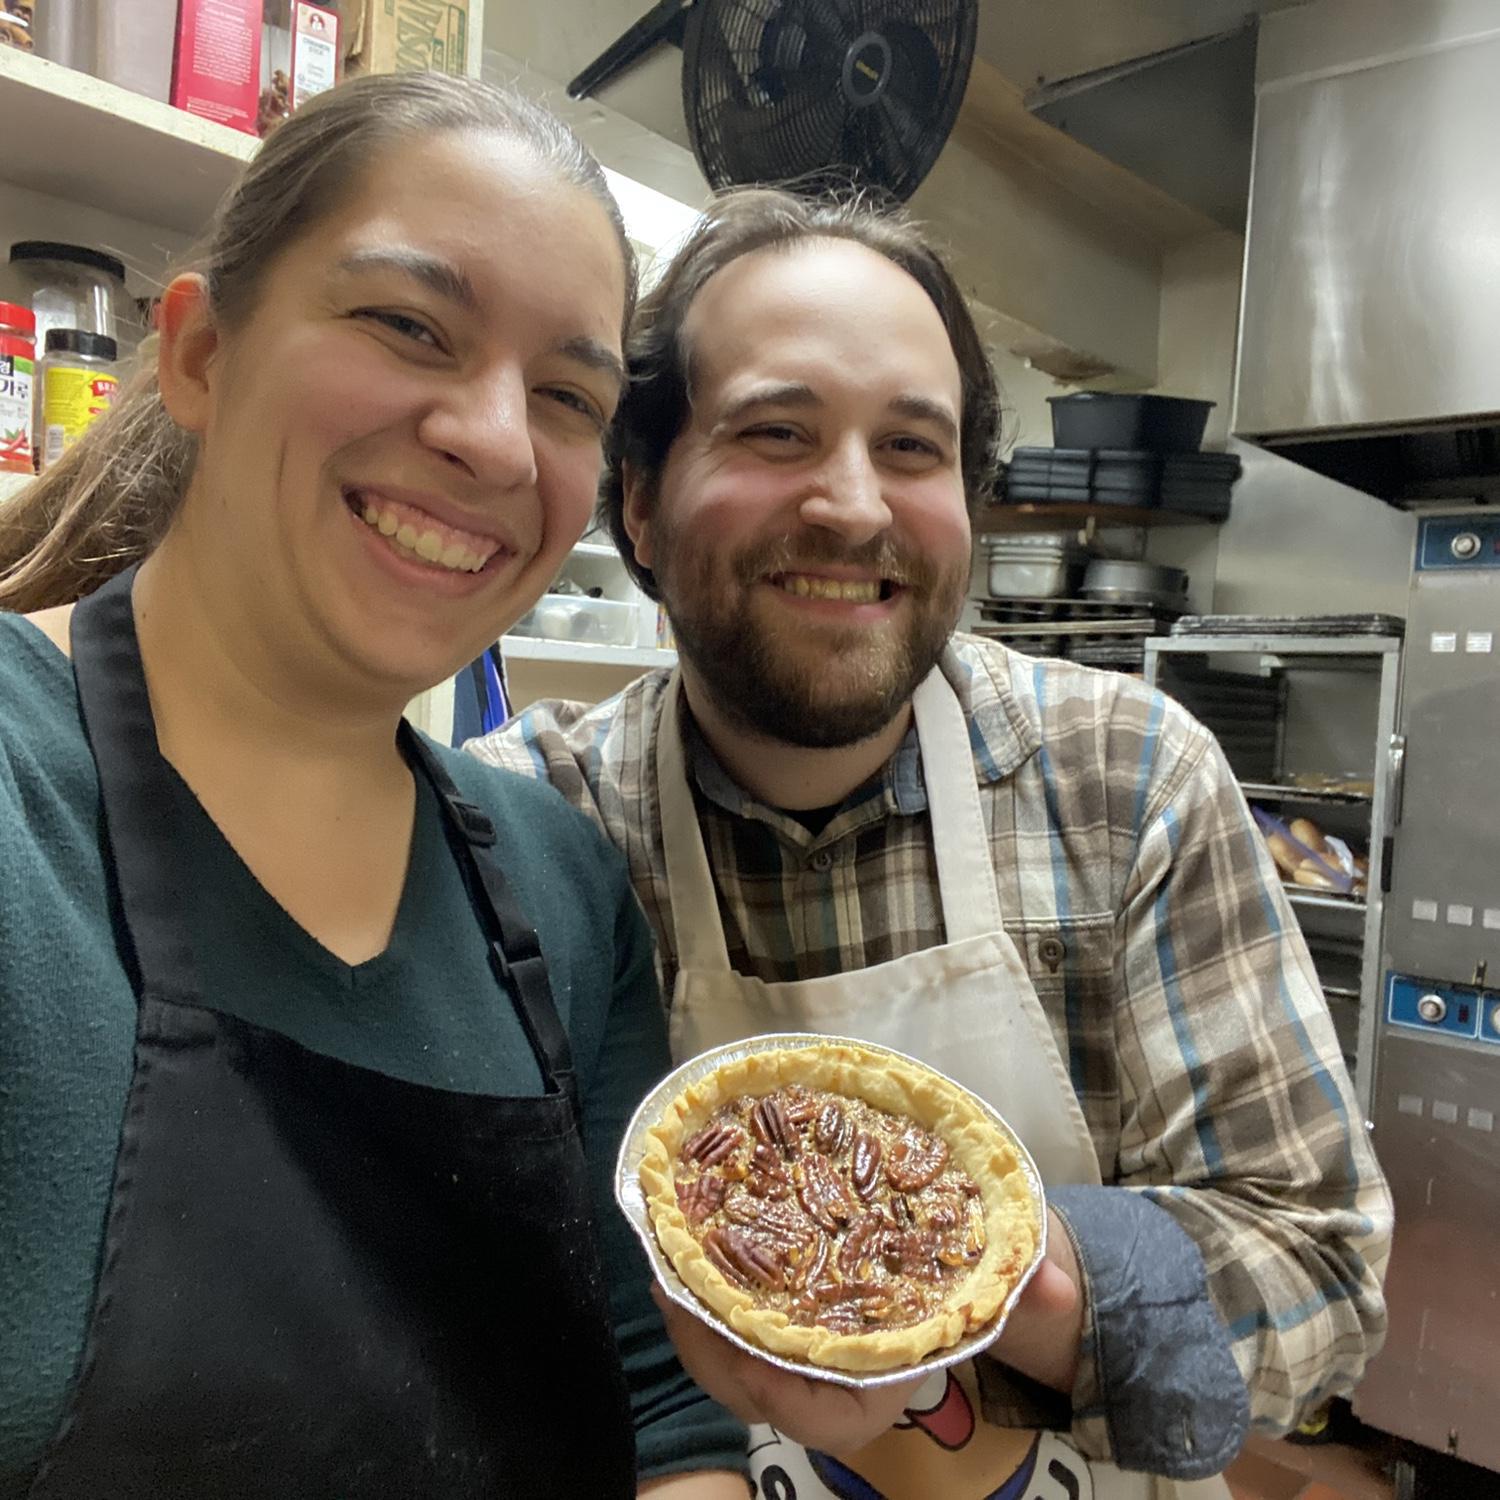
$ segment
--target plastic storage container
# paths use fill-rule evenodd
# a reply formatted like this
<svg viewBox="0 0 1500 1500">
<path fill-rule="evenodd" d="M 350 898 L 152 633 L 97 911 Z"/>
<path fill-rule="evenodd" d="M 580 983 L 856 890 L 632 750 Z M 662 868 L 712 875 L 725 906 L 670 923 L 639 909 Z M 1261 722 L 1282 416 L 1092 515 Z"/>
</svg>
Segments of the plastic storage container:
<svg viewBox="0 0 1500 1500">
<path fill-rule="evenodd" d="M 1164 453 L 1196 452 L 1201 446 L 1208 415 L 1216 403 L 1210 401 L 1155 395 L 1083 392 L 1050 399 L 1054 442 L 1058 448 L 1130 450 Z"/>
<path fill-rule="evenodd" d="M 55 328 L 75 329 L 112 338 L 116 335 L 116 311 L 125 304 L 124 264 L 115 257 L 88 247 L 49 241 L 22 241 L 11 245 L 8 275 L 13 292 L 12 298 L 30 306 L 35 316 L 37 350 L 44 353 L 47 334 Z"/>
<path fill-rule="evenodd" d="M 549 593 L 525 616 L 512 627 L 512 635 L 591 645 L 635 646 L 638 639 L 640 608 L 632 602 Z"/>
<path fill-rule="evenodd" d="M 118 350 L 113 338 L 81 330 L 52 328 L 46 338 L 45 353 L 38 370 L 34 442 L 40 471 L 57 461 L 112 404 L 119 382 L 114 368 Z"/>
<path fill-rule="evenodd" d="M 35 369 L 34 317 L 29 307 L 0 301 L 0 471 L 27 474 L 33 473 L 32 438 L 33 408 L 33 384 Z"/>
</svg>

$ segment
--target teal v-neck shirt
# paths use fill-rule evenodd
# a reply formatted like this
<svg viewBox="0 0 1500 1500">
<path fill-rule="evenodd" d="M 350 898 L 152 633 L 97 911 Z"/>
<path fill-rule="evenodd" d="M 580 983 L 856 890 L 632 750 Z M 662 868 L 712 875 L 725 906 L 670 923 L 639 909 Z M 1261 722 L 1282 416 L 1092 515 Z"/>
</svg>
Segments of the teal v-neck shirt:
<svg viewBox="0 0 1500 1500">
<path fill-rule="evenodd" d="M 0 1315 L 0 1497 L 21 1496 L 60 1417 L 87 1327 L 123 1108 L 130 1084 L 136 1004 L 121 957 L 124 925 L 105 869 L 98 779 L 83 731 L 72 664 L 26 620 L 0 613 Z M 518 1095 L 540 1092 L 540 1072 L 508 996 L 494 980 L 483 937 L 443 830 L 437 797 L 420 776 L 408 872 L 388 950 L 351 968 L 310 938 L 258 883 L 181 780 L 173 777 L 182 808 L 184 889 L 195 893 L 190 929 L 200 975 L 214 1007 L 288 1036 L 315 1051 L 417 1083 L 458 1091 Z M 633 1107 L 668 1067 L 667 1040 L 647 929 L 615 850 L 550 788 L 438 746 L 449 776 L 496 823 L 496 854 L 543 945 L 555 1001 L 572 1042 L 614 1327 L 632 1394 L 642 1475 L 697 1469 L 744 1469 L 745 1430 L 694 1386 L 678 1366 L 651 1300 L 646 1263 L 611 1194 L 614 1156 Z M 592 1413 L 577 1412 L 577 1441 L 588 1442 Z M 496 1347 L 495 1359 L 524 1359 L 525 1351 Z"/>
</svg>

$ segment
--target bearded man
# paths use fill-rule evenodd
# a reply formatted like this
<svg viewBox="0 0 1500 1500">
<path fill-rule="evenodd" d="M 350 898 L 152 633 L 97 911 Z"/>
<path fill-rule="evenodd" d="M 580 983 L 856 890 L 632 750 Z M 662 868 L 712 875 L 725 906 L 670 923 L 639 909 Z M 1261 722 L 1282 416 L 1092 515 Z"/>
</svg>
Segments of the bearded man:
<svg viewBox="0 0 1500 1500">
<path fill-rule="evenodd" d="M 471 749 L 485 759 L 550 781 L 619 845 L 659 942 L 677 1057 L 762 1032 L 811 1031 L 862 1038 L 917 1056 L 994 1103 L 1037 1159 L 1051 1202 L 1047 1259 L 990 1354 L 949 1377 L 859 1402 L 831 1385 L 790 1380 L 671 1309 L 679 1351 L 703 1384 L 750 1421 L 758 1493 L 779 1497 L 1097 1497 L 1102 1500 L 1228 1495 L 1220 1475 L 1254 1419 L 1266 1430 L 1291 1427 L 1307 1404 L 1351 1388 L 1382 1338 L 1390 1208 L 1306 949 L 1233 776 L 1211 736 L 1176 705 L 1135 681 L 955 634 L 971 570 L 971 513 L 991 479 L 1000 409 L 994 377 L 961 294 L 941 258 L 908 222 L 854 205 L 816 205 L 761 189 L 721 198 L 642 304 L 630 349 L 631 383 L 612 442 L 604 511 L 629 570 L 670 615 L 681 661 L 598 707 L 543 703 Z"/>
</svg>

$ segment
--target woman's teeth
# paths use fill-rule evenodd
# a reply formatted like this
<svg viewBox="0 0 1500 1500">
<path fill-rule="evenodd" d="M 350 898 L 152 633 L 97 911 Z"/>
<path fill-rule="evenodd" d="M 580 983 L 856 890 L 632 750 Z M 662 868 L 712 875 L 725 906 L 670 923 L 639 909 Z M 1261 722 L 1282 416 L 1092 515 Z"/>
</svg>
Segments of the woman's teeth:
<svg viewBox="0 0 1500 1500">
<path fill-rule="evenodd" d="M 396 507 L 356 498 L 358 513 L 367 525 L 376 530 L 400 553 L 451 571 L 479 572 L 498 549 L 498 543 L 474 538 L 473 544 L 463 542 L 451 528 L 444 528 L 448 533 L 447 539 L 434 525 L 422 525 L 409 518 L 413 513 L 409 507 Z"/>
<path fill-rule="evenodd" d="M 778 586 L 784 591 L 799 597 L 862 603 L 878 602 L 881 592 L 881 582 L 872 580 L 852 581 L 793 574 L 781 575 Z"/>
</svg>

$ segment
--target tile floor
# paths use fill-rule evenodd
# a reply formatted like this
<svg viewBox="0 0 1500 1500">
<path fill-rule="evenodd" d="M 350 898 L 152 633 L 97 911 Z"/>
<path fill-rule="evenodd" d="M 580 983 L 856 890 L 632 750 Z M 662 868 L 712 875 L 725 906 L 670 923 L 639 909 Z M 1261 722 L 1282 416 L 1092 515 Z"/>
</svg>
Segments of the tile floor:
<svg viewBox="0 0 1500 1500">
<path fill-rule="evenodd" d="M 1376 1448 L 1341 1444 L 1297 1445 L 1253 1437 L 1226 1477 L 1236 1500 L 1393 1500 L 1395 1492 L 1383 1452 Z"/>
</svg>

